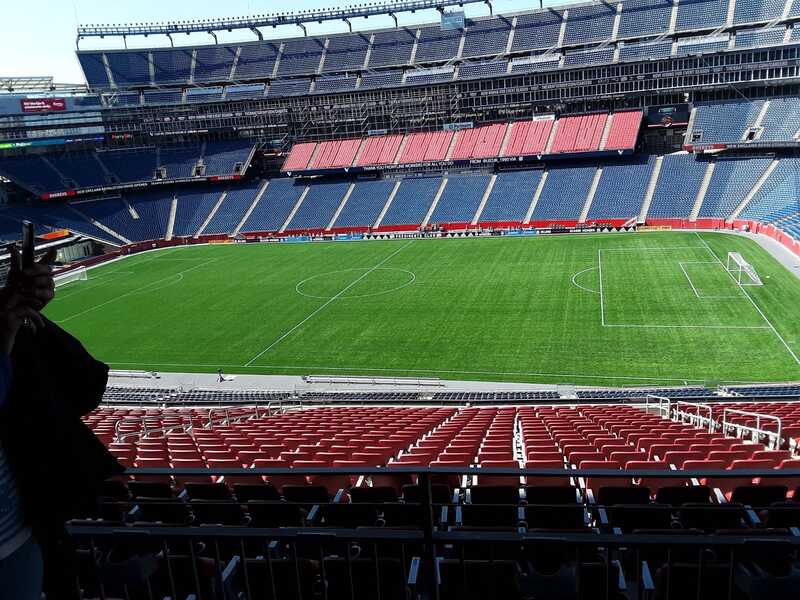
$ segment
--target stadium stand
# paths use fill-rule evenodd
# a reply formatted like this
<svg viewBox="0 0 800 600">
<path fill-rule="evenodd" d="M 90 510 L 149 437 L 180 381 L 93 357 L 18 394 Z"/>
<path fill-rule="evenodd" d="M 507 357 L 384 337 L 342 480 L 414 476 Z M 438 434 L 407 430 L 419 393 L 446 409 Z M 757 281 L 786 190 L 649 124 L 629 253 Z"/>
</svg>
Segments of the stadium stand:
<svg viewBox="0 0 800 600">
<path fill-rule="evenodd" d="M 437 177 L 424 177 L 403 179 L 381 223 L 382 226 L 410 224 L 421 224 L 428 211 L 441 184 L 441 179 Z"/>
<path fill-rule="evenodd" d="M 481 221 L 485 223 L 522 223 L 531 204 L 543 173 L 542 169 L 535 171 L 521 171 L 498 174 L 491 192 L 481 215 Z"/>
<path fill-rule="evenodd" d="M 378 32 L 374 34 L 368 67 L 372 68 L 390 66 L 401 66 L 409 63 L 416 39 L 416 30 L 405 28 L 399 28 L 398 30 L 392 31 Z"/>
<path fill-rule="evenodd" d="M 579 217 L 589 191 L 590 186 L 596 172 L 596 166 L 568 167 L 557 167 L 548 168 L 546 181 L 532 215 L 532 220 L 568 220 L 577 221 Z"/>
<path fill-rule="evenodd" d="M 595 151 L 599 148 L 608 115 L 604 113 L 597 113 L 583 116 L 570 116 L 559 119 L 551 151 L 555 154 L 562 153 L 578 153 Z"/>
<path fill-rule="evenodd" d="M 246 212 L 253 203 L 259 190 L 263 186 L 263 182 L 259 180 L 246 182 L 238 186 L 228 189 L 222 206 L 215 214 L 203 232 L 210 235 L 219 234 L 233 234 L 237 227 L 242 221 Z"/>
<path fill-rule="evenodd" d="M 254 232 L 263 231 L 275 231 L 279 230 L 287 218 L 292 208 L 300 198 L 304 191 L 306 186 L 301 184 L 296 184 L 294 180 L 286 178 L 287 179 L 274 179 L 270 181 L 268 186 L 242 227 L 242 231 Z"/>
<path fill-rule="evenodd" d="M 648 0 L 627 0 L 623 4 L 618 33 L 618 39 L 648 35 L 659 34 L 668 31 L 673 4 L 666 0 L 659 0 L 655 2 Z"/>
<path fill-rule="evenodd" d="M 797 158 L 789 157 L 783 157 L 763 185 L 751 199 L 740 215 L 744 219 L 750 219 L 769 223 L 788 216 L 800 211 L 796 191 L 800 182 L 798 178 L 798 169 L 800 165 Z"/>
<path fill-rule="evenodd" d="M 472 220 L 481 202 L 489 181 L 489 177 L 480 175 L 476 176 L 466 175 L 462 176 L 449 176 L 445 187 L 430 218 L 430 222 L 434 224 L 460 223 L 469 224 Z"/>
<path fill-rule="evenodd" d="M 694 108 L 695 114 L 694 126 L 689 134 L 691 141 L 706 143 L 735 142 L 742 141 L 746 130 L 753 125 L 763 106 L 763 101 L 736 101 L 724 103 L 699 104 Z"/>
<path fill-rule="evenodd" d="M 687 31 L 708 28 L 713 28 L 718 27 L 724 24 L 727 16 L 728 6 L 728 0 L 682 0 L 678 5 L 677 19 L 675 27 L 676 31 Z"/>
<path fill-rule="evenodd" d="M 421 28 L 417 42 L 417 48 L 414 62 L 418 64 L 422 63 L 445 61 L 457 55 L 463 34 L 462 30 L 458 29 L 450 30 L 443 30 L 438 27 L 430 27 L 426 28 Z"/>
<path fill-rule="evenodd" d="M 356 35 L 336 36 L 329 38 L 329 42 L 326 50 L 323 71 L 347 71 L 361 68 L 365 62 L 369 45 L 369 36 L 362 34 L 354 34 Z"/>
<path fill-rule="evenodd" d="M 628 160 L 620 163 L 604 164 L 602 174 L 588 214 L 588 220 L 599 220 L 617 217 L 630 218 L 639 215 L 652 171 L 655 159 L 651 157 L 648 159 L 644 158 Z"/>
<path fill-rule="evenodd" d="M 390 165 L 394 163 L 395 161 L 404 136 L 400 135 L 388 135 L 386 136 L 374 136 L 366 139 L 358 156 L 355 161 L 356 166 Z"/>
<path fill-rule="evenodd" d="M 569 44 L 585 43 L 607 39 L 611 37 L 617 10 L 615 5 L 602 3 L 594 5 L 575 6 L 569 9 L 566 27 L 564 43 Z"/>
<path fill-rule="evenodd" d="M 511 23 L 505 16 L 493 19 L 470 21 L 465 32 L 462 58 L 469 58 L 483 56 L 496 56 L 505 52 L 509 35 L 511 30 Z"/>
<path fill-rule="evenodd" d="M 542 154 L 545 152 L 553 127 L 555 121 L 552 119 L 539 119 L 531 121 L 522 121 L 510 123 L 511 131 L 507 146 L 502 153 L 503 156 L 526 156 Z"/>
<path fill-rule="evenodd" d="M 649 217 L 679 217 L 688 218 L 691 213 L 701 186 L 708 162 L 697 160 L 693 154 L 673 154 L 664 156 L 659 177 L 648 213 Z"/>
<path fill-rule="evenodd" d="M 387 201 L 395 185 L 393 180 L 377 180 L 375 181 L 357 181 L 343 209 L 334 224 L 334 228 L 341 227 L 348 227 L 364 228 L 371 227 L 375 223 Z"/>
<path fill-rule="evenodd" d="M 476 159 L 494 157 L 498 155 L 505 136 L 507 128 L 507 124 L 494 124 L 460 131 L 456 132 L 454 146 L 451 156 L 452 160 Z"/>
<path fill-rule="evenodd" d="M 413 133 L 406 136 L 405 144 L 401 151 L 397 160 L 398 164 L 403 164 L 423 162 L 436 162 L 445 160 L 453 138 L 453 132 L 449 131 L 441 131 L 437 132 Z"/>
<path fill-rule="evenodd" d="M 218 201 L 221 193 L 220 191 L 198 191 L 188 189 L 176 191 L 177 200 L 173 232 L 173 237 L 191 237 L 197 234 L 209 214 Z"/>
<path fill-rule="evenodd" d="M 335 213 L 350 185 L 349 182 L 338 182 L 334 183 L 316 183 L 310 186 L 308 191 L 299 208 L 287 226 L 287 230 L 298 230 L 321 229 L 326 228 L 333 218 Z"/>
<path fill-rule="evenodd" d="M 713 175 L 699 212 L 699 216 L 723 218 L 727 217 L 745 197 L 765 171 L 770 162 L 770 159 L 754 158 L 734 161 L 726 160 L 717 160 Z"/>
</svg>

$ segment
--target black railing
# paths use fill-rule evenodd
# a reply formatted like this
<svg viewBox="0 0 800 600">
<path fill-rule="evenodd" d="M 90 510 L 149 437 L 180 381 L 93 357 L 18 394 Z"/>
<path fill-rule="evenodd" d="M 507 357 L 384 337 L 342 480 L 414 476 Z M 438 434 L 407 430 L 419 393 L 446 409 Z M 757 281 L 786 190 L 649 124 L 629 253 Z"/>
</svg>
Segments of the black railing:
<svg viewBox="0 0 800 600">
<path fill-rule="evenodd" d="M 799 583 L 796 571 L 800 541 L 800 501 L 766 505 L 728 503 L 723 493 L 708 494 L 706 503 L 669 505 L 648 499 L 637 505 L 608 503 L 609 480 L 628 486 L 638 478 L 682 486 L 686 481 L 791 477 L 792 471 L 763 470 L 712 470 L 696 471 L 476 468 L 358 468 L 348 469 L 131 469 L 127 474 L 140 481 L 221 477 L 220 484 L 197 488 L 216 497 L 199 499 L 188 482 L 170 498 L 124 497 L 103 501 L 104 518 L 71 522 L 69 529 L 79 547 L 82 568 L 79 584 L 86 597 L 247 599 L 432 598 L 601 598 L 751 598 L 793 596 Z M 353 476 L 364 487 L 389 475 L 400 484 L 416 476 L 415 497 L 407 489 L 386 501 L 358 502 L 354 488 L 318 497 L 289 501 L 291 485 L 272 500 L 238 499 L 236 495 L 252 488 L 246 481 L 265 487 L 262 477 L 329 477 Z M 478 504 L 476 486 L 464 485 L 474 476 L 507 476 L 511 487 L 519 488 L 519 501 Z M 568 477 L 574 486 L 574 501 L 534 504 L 527 492 L 542 490 L 541 479 Z M 644 511 L 643 522 L 658 512 L 667 527 L 631 528 Z M 444 498 L 439 497 L 442 479 L 457 478 L 459 485 Z M 579 511 L 578 526 L 558 527 L 565 513 Z M 772 511 L 784 511 L 784 527 L 767 527 Z M 277 515 L 289 506 L 300 518 L 283 525 Z M 173 511 L 155 523 L 147 514 L 165 508 Z M 592 494 L 585 484 L 602 477 L 604 487 Z M 533 489 L 520 484 L 519 475 L 539 482 Z M 409 519 L 392 521 L 401 509 Z M 183 517 L 170 520 L 176 506 Z"/>
</svg>

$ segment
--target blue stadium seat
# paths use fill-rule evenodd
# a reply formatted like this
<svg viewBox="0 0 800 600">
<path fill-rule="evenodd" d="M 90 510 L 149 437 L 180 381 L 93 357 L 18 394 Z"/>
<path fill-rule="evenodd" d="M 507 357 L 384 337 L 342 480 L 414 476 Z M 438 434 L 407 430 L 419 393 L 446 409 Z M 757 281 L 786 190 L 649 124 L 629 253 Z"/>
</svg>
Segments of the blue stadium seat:
<svg viewBox="0 0 800 600">
<path fill-rule="evenodd" d="M 195 235 L 205 221 L 224 190 L 215 188 L 198 190 L 188 189 L 181 189 L 176 192 L 177 202 L 173 233 L 173 237 L 190 237 Z"/>
<path fill-rule="evenodd" d="M 698 217 L 727 218 L 752 189 L 771 161 L 765 158 L 751 158 L 736 160 L 718 160 L 709 186 L 700 209 Z"/>
<path fill-rule="evenodd" d="M 708 38 L 703 37 L 697 38 L 688 38 L 683 40 L 679 40 L 677 44 L 677 56 L 685 56 L 717 52 L 723 50 L 728 49 L 730 39 L 728 34 L 722 34 L 720 35 Z"/>
<path fill-rule="evenodd" d="M 44 202 L 34 200 L 29 204 L 25 204 L 8 206 L 3 212 L 8 217 L 19 220 L 26 219 L 34 222 L 37 226 L 37 230 L 41 231 L 42 226 L 47 226 L 57 229 L 66 229 L 93 237 L 119 246 L 121 241 L 83 218 L 66 203 L 56 201 Z M 83 208 L 84 204 L 77 204 L 78 208 Z"/>
<path fill-rule="evenodd" d="M 527 14 L 518 16 L 511 50 L 515 52 L 526 50 L 551 48 L 557 44 L 563 20 L 562 13 L 548 10 L 531 14 Z"/>
<path fill-rule="evenodd" d="M 504 17 L 469 22 L 466 29 L 464 46 L 462 53 L 463 58 L 483 56 L 495 56 L 505 52 L 512 23 Z"/>
<path fill-rule="evenodd" d="M 800 188 L 800 158 L 790 157 L 780 158 L 778 165 L 772 172 L 769 177 L 740 214 L 738 218 L 757 220 L 764 222 L 772 222 L 796 213 L 800 212 L 800 198 L 797 193 Z"/>
<path fill-rule="evenodd" d="M 736 4 L 734 10 L 734 18 L 733 22 L 736 24 L 760 22 L 769 21 L 782 15 L 785 3 L 785 0 L 736 0 Z"/>
<path fill-rule="evenodd" d="M 364 72 L 361 77 L 360 89 L 399 86 L 402 82 L 403 74 L 401 70 L 388 70 L 370 73 Z"/>
<path fill-rule="evenodd" d="M 438 177 L 423 177 L 419 178 L 411 178 L 403 180 L 387 212 L 380 225 L 417 225 L 421 224 L 429 209 L 440 185 L 442 179 Z"/>
<path fill-rule="evenodd" d="M 200 147 L 194 146 L 187 147 L 161 148 L 159 166 L 166 169 L 166 178 L 170 179 L 177 178 L 188 178 L 194 176 L 194 168 L 198 163 L 201 154 Z"/>
<path fill-rule="evenodd" d="M 154 190 L 128 195 L 127 199 L 138 215 L 139 219 L 132 219 L 126 233 L 120 232 L 133 241 L 141 241 L 165 238 L 174 193 L 169 190 Z"/>
<path fill-rule="evenodd" d="M 326 228 L 332 219 L 350 185 L 350 182 L 335 182 L 331 183 L 318 183 L 311 185 L 309 191 L 297 212 L 287 226 L 287 230 L 322 229 Z"/>
<path fill-rule="evenodd" d="M 608 48 L 590 49 L 567 51 L 565 54 L 564 66 L 579 66 L 597 64 L 607 64 L 612 62 L 614 54 L 614 48 Z"/>
<path fill-rule="evenodd" d="M 237 48 L 236 46 L 211 46 L 197 48 L 195 65 L 193 77 L 194 82 L 217 82 L 229 80 L 233 66 Z"/>
<path fill-rule="evenodd" d="M 352 193 L 335 223 L 333 227 L 372 227 L 378 217 L 395 185 L 394 180 L 376 180 L 374 181 L 357 181 Z"/>
<path fill-rule="evenodd" d="M 26 155 L 28 156 L 4 157 L 0 164 L 0 173 L 17 184 L 37 194 L 64 190 L 64 184 L 58 174 L 36 155 Z"/>
<path fill-rule="evenodd" d="M 170 49 L 168 50 L 156 50 L 152 51 L 152 58 L 154 70 L 154 81 L 158 84 L 188 83 L 191 73 L 192 53 L 192 49 Z"/>
<path fill-rule="evenodd" d="M 302 184 L 295 184 L 294 180 L 289 178 L 271 179 L 266 190 L 242 228 L 243 232 L 270 231 L 276 231 L 280 229 L 288 217 L 290 212 L 303 192 L 306 186 Z"/>
<path fill-rule="evenodd" d="M 619 62 L 636 60 L 665 58 L 671 56 L 672 46 L 672 42 L 668 41 L 660 42 L 628 43 L 620 46 Z"/>
<path fill-rule="evenodd" d="M 360 70 L 363 66 L 369 45 L 370 36 L 367 34 L 356 33 L 352 34 L 329 37 L 323 68 L 323 72 Z"/>
<path fill-rule="evenodd" d="M 787 98 L 774 98 L 770 100 L 770 104 L 761 124 L 763 130 L 756 141 L 760 142 L 775 141 L 792 141 L 795 135 L 800 129 L 800 99 L 793 97 Z"/>
<path fill-rule="evenodd" d="M 647 216 L 667 218 L 675 217 L 682 218 L 688 218 L 692 210 L 702 183 L 708 162 L 697 160 L 693 154 L 673 154 L 664 156 L 658 180 Z"/>
<path fill-rule="evenodd" d="M 511 64 L 511 73 L 521 73 L 543 71 L 557 69 L 561 58 L 561 54 L 549 54 L 544 56 L 538 57 L 533 61 L 528 58 L 518 59 L 512 59 Z"/>
<path fill-rule="evenodd" d="M 309 74 L 313 74 L 317 72 L 319 68 L 324 44 L 324 41 L 316 38 L 302 38 L 304 39 L 287 40 L 284 44 L 278 69 L 278 76 L 290 75 Z"/>
<path fill-rule="evenodd" d="M 442 30 L 439 26 L 422 28 L 418 42 L 415 62 L 420 63 L 440 61 L 445 61 L 455 57 L 458 51 L 462 34 L 462 30 L 458 29 L 452 30 Z"/>
<path fill-rule="evenodd" d="M 584 43 L 609 39 L 611 35 L 617 10 L 615 4 L 600 3 L 589 5 L 569 7 L 564 42 L 566 44 Z"/>
<path fill-rule="evenodd" d="M 603 165 L 603 172 L 587 216 L 587 220 L 601 220 L 605 218 L 630 218 L 639 215 L 655 161 L 654 156 L 623 160 L 623 162 Z"/>
<path fill-rule="evenodd" d="M 369 68 L 385 66 L 401 66 L 409 63 L 416 37 L 416 29 L 402 28 L 391 31 L 378 32 L 374 34 L 369 64 Z"/>
<path fill-rule="evenodd" d="M 671 0 L 626 0 L 623 4 L 623 8 L 620 18 L 619 30 L 617 35 L 618 39 L 663 33 L 668 30 L 673 4 Z"/>
<path fill-rule="evenodd" d="M 480 218 L 481 222 L 523 221 L 532 202 L 536 190 L 544 170 L 534 170 L 503 173 L 498 174 L 494 185 Z"/>
<path fill-rule="evenodd" d="M 153 179 L 156 168 L 156 153 L 154 148 L 132 150 L 110 150 L 98 152 L 98 157 L 110 173 L 116 177 L 119 182 L 128 182 L 149 181 Z"/>
<path fill-rule="evenodd" d="M 90 88 L 101 89 L 105 89 L 110 87 L 107 72 L 100 52 L 92 53 L 78 52 L 78 58 L 80 63 L 88 84 Z"/>
<path fill-rule="evenodd" d="M 298 79 L 274 80 L 270 85 L 268 92 L 268 97 L 298 96 L 307 94 L 309 91 L 311 79 L 299 78 Z"/>
<path fill-rule="evenodd" d="M 724 24 L 727 16 L 728 6 L 728 0 L 680 0 L 677 17 L 676 27 L 676 31 L 685 31 L 706 28 L 713 28 Z"/>
<path fill-rule="evenodd" d="M 252 204 L 263 182 L 259 180 L 244 183 L 236 187 L 230 188 L 223 203 L 206 228 L 203 234 L 231 234 L 242 220 L 247 211 Z"/>
<path fill-rule="evenodd" d="M 455 68 L 451 66 L 449 67 L 437 67 L 430 69 L 407 71 L 405 85 L 414 85 L 438 83 L 452 81 L 454 76 Z"/>
<path fill-rule="evenodd" d="M 328 76 L 318 78 L 315 83 L 314 91 L 318 93 L 328 93 L 350 91 L 355 89 L 358 81 L 357 76 Z"/>
<path fill-rule="evenodd" d="M 223 88 L 221 87 L 215 87 L 211 88 L 188 88 L 186 94 L 186 103 L 197 103 L 217 101 L 222 100 Z"/>
<path fill-rule="evenodd" d="M 491 77 L 505 74 L 507 72 L 508 62 L 504 60 L 500 61 L 494 61 L 467 63 L 463 63 L 459 66 L 458 79 L 465 79 Z"/>
<path fill-rule="evenodd" d="M 253 98 L 261 98 L 265 96 L 266 85 L 262 83 L 253 84 L 233 85 L 227 86 L 225 90 L 225 99 L 229 100 L 233 100 Z M 306 80 L 306 91 L 308 87 L 308 83 Z"/>
<path fill-rule="evenodd" d="M 785 27 L 782 26 L 769 29 L 764 29 L 760 28 L 748 30 L 740 30 L 735 33 L 735 48 L 747 48 L 782 45 L 785 33 Z"/>
<path fill-rule="evenodd" d="M 221 141 L 207 142 L 203 159 L 206 176 L 215 176 L 230 175 L 237 172 L 235 166 L 239 163 L 245 163 L 252 151 L 254 146 L 250 141 L 240 140 L 233 140 L 231 141 Z"/>
<path fill-rule="evenodd" d="M 532 216 L 532 220 L 577 220 L 580 216 L 593 179 L 596 172 L 596 165 L 578 167 L 558 166 L 548 169 L 547 179 Z"/>
<path fill-rule="evenodd" d="M 474 217 L 489 183 L 490 177 L 483 175 L 473 175 L 457 176 L 453 175 L 448 177 L 447 183 L 437 205 L 432 214 L 430 220 L 430 224 L 463 223 L 470 223 Z"/>
<path fill-rule="evenodd" d="M 272 76 L 276 59 L 278 54 L 278 47 L 274 44 L 270 42 L 253 42 L 240 45 L 240 53 L 233 77 L 234 80 L 241 81 Z"/>
<path fill-rule="evenodd" d="M 174 104 L 182 103 L 183 99 L 183 90 L 162 90 L 158 91 L 146 91 L 143 93 L 145 105 Z"/>
<path fill-rule="evenodd" d="M 76 183 L 76 187 L 81 188 L 107 185 L 108 181 L 105 173 L 100 164 L 96 159 L 94 150 L 86 152 L 79 152 L 48 155 L 47 159 L 56 170 L 63 175 L 65 179 Z"/>
<path fill-rule="evenodd" d="M 115 52 L 106 52 L 106 56 L 114 81 L 118 87 L 125 87 L 147 85 L 151 82 L 149 55 L 146 51 L 134 52 L 117 51 Z"/>
<path fill-rule="evenodd" d="M 696 114 L 692 134 L 692 141 L 697 143 L 740 142 L 746 130 L 753 125 L 763 105 L 763 101 L 759 100 L 750 102 L 739 100 L 720 103 L 705 103 L 696 105 Z M 696 137 L 702 132 L 700 138 Z"/>
</svg>

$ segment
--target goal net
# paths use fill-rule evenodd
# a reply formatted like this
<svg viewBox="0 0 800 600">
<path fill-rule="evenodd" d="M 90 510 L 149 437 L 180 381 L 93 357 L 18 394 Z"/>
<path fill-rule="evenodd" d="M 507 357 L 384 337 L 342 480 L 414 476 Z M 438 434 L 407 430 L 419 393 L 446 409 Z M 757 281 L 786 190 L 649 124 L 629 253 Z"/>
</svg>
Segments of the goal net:
<svg viewBox="0 0 800 600">
<path fill-rule="evenodd" d="M 80 267 L 62 275 L 56 275 L 54 279 L 56 288 L 77 281 L 84 281 L 88 280 L 88 275 L 86 267 Z"/>
<path fill-rule="evenodd" d="M 762 286 L 763 283 L 754 267 L 745 260 L 739 252 L 728 252 L 727 259 L 726 270 L 731 274 L 740 286 Z"/>
</svg>

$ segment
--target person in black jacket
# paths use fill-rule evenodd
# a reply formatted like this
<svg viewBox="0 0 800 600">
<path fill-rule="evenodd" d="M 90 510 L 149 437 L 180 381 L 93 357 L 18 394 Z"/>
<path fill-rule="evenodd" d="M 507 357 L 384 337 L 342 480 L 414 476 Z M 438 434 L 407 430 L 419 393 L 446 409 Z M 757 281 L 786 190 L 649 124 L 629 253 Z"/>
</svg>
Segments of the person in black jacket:
<svg viewBox="0 0 800 600">
<path fill-rule="evenodd" d="M 18 332 L 11 353 L 11 381 L 7 398 L 0 411 L 0 441 L 18 489 L 23 519 L 40 547 L 44 565 L 44 590 L 48 600 L 71 600 L 80 598 L 75 552 L 64 526 L 67 520 L 85 515 L 94 509 L 104 480 L 124 472 L 123 468 L 80 418 L 99 406 L 107 382 L 108 366 L 94 359 L 77 340 L 55 324 L 39 314 L 35 320 L 29 319 L 29 325 Z M 39 313 L 53 297 L 53 282 L 50 268 L 45 265 L 54 257 L 48 255 L 36 266 L 24 271 L 18 266 L 18 256 L 13 254 L 10 281 L 0 294 L 21 293 Z"/>
</svg>

